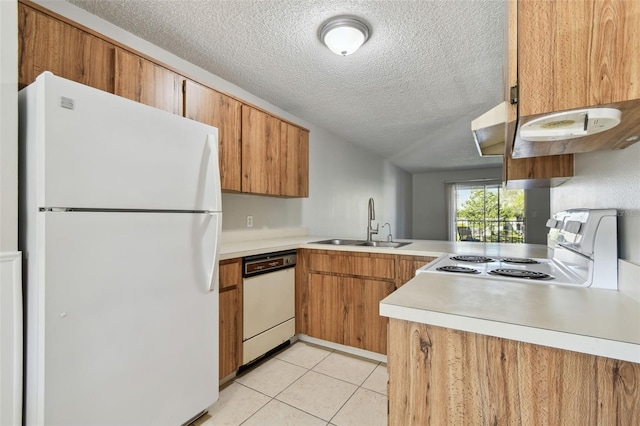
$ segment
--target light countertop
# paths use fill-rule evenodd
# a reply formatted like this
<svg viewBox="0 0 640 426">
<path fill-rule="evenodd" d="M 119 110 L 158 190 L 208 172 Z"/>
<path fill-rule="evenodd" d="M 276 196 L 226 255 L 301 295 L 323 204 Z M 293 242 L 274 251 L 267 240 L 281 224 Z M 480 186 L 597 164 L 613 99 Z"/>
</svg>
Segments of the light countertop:
<svg viewBox="0 0 640 426">
<path fill-rule="evenodd" d="M 494 280 L 482 278 L 440 274 L 420 274 L 383 300 L 380 305 L 380 314 L 388 317 L 482 334 L 640 363 L 640 303 L 620 291 Z"/>
<path fill-rule="evenodd" d="M 411 244 L 398 248 L 389 248 L 323 244 L 314 244 L 314 242 L 337 237 L 309 236 L 304 234 L 304 230 L 291 230 L 284 234 L 282 232 L 278 234 L 267 231 L 244 231 L 223 233 L 220 256 L 221 260 L 285 250 L 301 248 L 327 250 L 350 251 L 436 257 L 446 253 L 461 253 L 475 255 L 546 258 L 552 255 L 545 245 L 492 243 L 466 242 L 453 242 L 434 240 L 419 240 L 399 239 L 393 241 L 406 242 L 411 242 Z"/>
<path fill-rule="evenodd" d="M 380 302 L 380 314 L 388 317 L 445 327 L 563 349 L 640 363 L 640 302 L 621 291 L 571 287 L 441 274 L 420 274 Z M 300 248 L 327 250 L 352 251 L 436 257 L 444 253 L 473 254 L 480 255 L 543 258 L 551 257 L 552 252 L 544 245 L 433 241 L 401 239 L 397 241 L 412 241 L 409 245 L 398 248 L 389 248 L 354 246 L 341 246 L 313 243 L 330 237 L 307 236 L 305 229 L 293 229 L 286 232 L 258 231 L 223 232 L 220 260 Z"/>
</svg>

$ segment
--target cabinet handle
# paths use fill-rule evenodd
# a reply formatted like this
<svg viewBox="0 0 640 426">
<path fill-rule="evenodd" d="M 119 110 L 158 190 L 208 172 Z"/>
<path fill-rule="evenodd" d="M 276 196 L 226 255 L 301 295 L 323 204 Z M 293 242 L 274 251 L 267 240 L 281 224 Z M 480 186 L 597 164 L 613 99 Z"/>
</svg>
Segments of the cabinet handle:
<svg viewBox="0 0 640 426">
<path fill-rule="evenodd" d="M 517 104 L 518 102 L 518 94 L 519 96 L 518 86 L 516 85 L 517 86 L 512 86 L 510 89 L 510 104 Z"/>
</svg>

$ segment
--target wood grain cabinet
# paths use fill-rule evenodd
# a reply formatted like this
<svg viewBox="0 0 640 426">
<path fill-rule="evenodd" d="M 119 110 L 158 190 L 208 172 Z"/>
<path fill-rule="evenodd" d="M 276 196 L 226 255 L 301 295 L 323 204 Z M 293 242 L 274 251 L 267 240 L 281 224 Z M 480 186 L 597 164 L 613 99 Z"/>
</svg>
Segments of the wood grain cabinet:
<svg viewBox="0 0 640 426">
<path fill-rule="evenodd" d="M 396 285 L 397 289 L 413 278 L 416 274 L 416 270 L 422 267 L 428 263 L 436 259 L 436 257 L 430 256 L 415 256 L 399 255 L 397 258 Z"/>
<path fill-rule="evenodd" d="M 79 82 L 92 87 L 112 93 L 114 89 L 114 45 L 107 42 L 79 28 L 22 3 L 18 3 L 18 77 L 19 89 L 33 82 L 38 75 L 45 71 L 50 71 L 58 76 Z"/>
<path fill-rule="evenodd" d="M 219 366 L 219 374 L 221 380 L 236 371 L 240 367 L 242 360 L 242 258 L 233 259 L 220 261 L 219 272 Z"/>
<path fill-rule="evenodd" d="M 600 425 L 640 425 L 640 364 L 444 328 L 394 319 L 390 319 L 388 364 L 389 378 L 389 425 L 520 425 L 524 426 L 557 425 L 595 426 Z"/>
<path fill-rule="evenodd" d="M 117 48 L 115 54 L 115 70 L 114 93 L 120 96 L 154 107 L 179 115 L 183 115 L 182 88 L 184 77 L 172 71 L 131 52 Z"/>
<path fill-rule="evenodd" d="M 379 353 L 385 354 L 387 341 L 387 318 L 379 316 L 379 302 L 395 290 L 396 264 L 396 257 L 392 255 L 358 252 L 314 250 L 299 250 L 296 276 L 296 318 L 297 332 L 322 339 Z"/>
<path fill-rule="evenodd" d="M 184 85 L 184 111 L 186 117 L 218 128 L 219 148 L 219 158 L 222 190 L 241 192 L 241 134 L 242 104 L 237 100 L 186 78 Z"/>
<path fill-rule="evenodd" d="M 309 131 L 290 124 L 285 122 L 281 122 L 280 136 L 281 140 L 280 147 L 280 188 L 279 195 L 291 197 L 308 197 L 309 150 Z"/>
<path fill-rule="evenodd" d="M 144 55 L 27 0 L 18 0 L 19 88 L 29 85 L 42 71 L 50 71 L 59 76 L 97 88 L 141 103 L 217 127 L 219 131 L 219 155 L 222 191 L 291 197 L 308 197 L 309 131 L 294 125 L 239 100 L 196 82 Z"/>
<path fill-rule="evenodd" d="M 510 106 L 507 151 L 512 161 L 508 163 L 507 173 L 515 175 L 515 179 L 524 179 L 529 175 L 543 176 L 553 185 L 565 180 L 560 178 L 573 175 L 573 163 L 570 154 L 608 149 L 622 149 L 640 140 L 640 83 L 640 2 L 624 0 L 587 0 L 576 2 L 557 0 L 508 0 L 507 41 L 507 79 L 505 99 L 518 102 Z M 622 111 L 622 122 L 616 128 L 594 135 L 559 141 L 525 141 L 517 136 L 515 122 L 520 126 L 546 114 L 595 106 L 616 108 Z M 529 162 L 516 160 L 549 155 L 546 161 Z"/>
<path fill-rule="evenodd" d="M 267 195 L 280 195 L 280 190 L 280 120 L 274 117 L 248 105 L 242 105 L 242 191 L 244 192 Z"/>
<path fill-rule="evenodd" d="M 522 102 L 520 97 L 516 95 L 515 91 L 518 87 L 518 57 L 520 43 L 523 39 L 518 38 L 518 8 L 519 2 L 515 0 L 510 0 L 505 3 L 507 8 L 505 27 L 504 82 L 504 98 L 507 102 L 507 121 L 505 143 L 505 152 L 503 162 L 503 181 L 508 189 L 525 189 L 541 187 L 552 187 L 560 185 L 572 177 L 574 173 L 574 159 L 572 154 L 568 154 L 530 158 L 513 158 L 513 149 L 518 121 L 518 109 Z M 533 46 L 522 46 L 522 49 L 531 50 Z"/>
</svg>

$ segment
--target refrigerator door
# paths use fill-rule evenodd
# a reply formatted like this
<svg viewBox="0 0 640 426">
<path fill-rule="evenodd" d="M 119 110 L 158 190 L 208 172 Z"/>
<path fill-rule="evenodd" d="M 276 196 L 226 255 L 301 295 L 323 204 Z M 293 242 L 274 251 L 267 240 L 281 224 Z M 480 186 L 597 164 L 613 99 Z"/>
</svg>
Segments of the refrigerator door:
<svg viewBox="0 0 640 426">
<path fill-rule="evenodd" d="M 28 316 L 26 417 L 27 424 L 78 425 L 180 425 L 212 404 L 218 399 L 218 292 L 209 290 L 218 279 L 215 247 L 221 223 L 221 214 L 160 213 L 42 212 L 37 215 L 38 250 L 30 253 L 27 299 Z"/>
<path fill-rule="evenodd" d="M 37 170 L 37 174 L 27 176 L 29 192 L 38 207 L 61 207 L 105 209 L 221 211 L 220 186 L 217 139 L 218 133 L 216 128 L 55 76 L 46 71 L 38 77 L 35 83 L 21 91 L 21 137 L 26 138 L 25 150 L 29 170 Z"/>
</svg>

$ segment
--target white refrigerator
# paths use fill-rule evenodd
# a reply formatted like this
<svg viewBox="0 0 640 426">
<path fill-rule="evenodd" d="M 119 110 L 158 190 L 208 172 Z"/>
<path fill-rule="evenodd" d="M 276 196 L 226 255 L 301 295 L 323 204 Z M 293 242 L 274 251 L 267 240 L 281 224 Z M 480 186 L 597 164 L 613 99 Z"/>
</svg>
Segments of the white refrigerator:
<svg viewBox="0 0 640 426">
<path fill-rule="evenodd" d="M 218 129 L 45 73 L 19 93 L 20 127 L 20 248 L 24 254 L 24 275 L 26 334 L 25 363 L 25 420 L 27 425 L 181 425 L 218 400 L 218 250 L 222 219 L 217 140 Z"/>
</svg>

